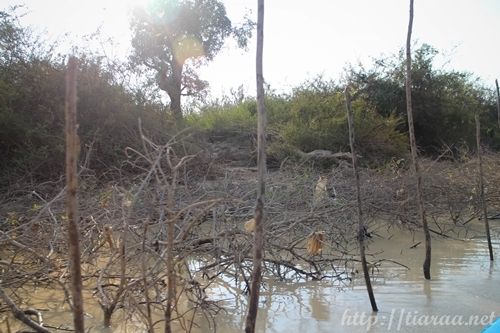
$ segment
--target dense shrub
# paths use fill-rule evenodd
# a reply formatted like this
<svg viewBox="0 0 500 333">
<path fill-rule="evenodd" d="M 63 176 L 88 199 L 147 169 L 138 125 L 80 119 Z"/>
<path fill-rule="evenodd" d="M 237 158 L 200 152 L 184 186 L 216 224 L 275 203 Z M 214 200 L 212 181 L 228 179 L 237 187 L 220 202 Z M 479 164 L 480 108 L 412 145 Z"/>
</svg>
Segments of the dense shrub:
<svg viewBox="0 0 500 333">
<path fill-rule="evenodd" d="M 204 107 L 200 113 L 191 113 L 186 118 L 186 124 L 193 128 L 206 133 L 212 140 L 223 139 L 233 136 L 237 136 L 243 133 L 253 133 L 255 129 L 256 119 L 256 106 L 254 101 L 248 100 L 238 104 L 231 103 L 223 105 L 217 105 L 215 104 Z"/>
<path fill-rule="evenodd" d="M 319 85 L 315 82 L 295 91 L 291 99 L 290 107 L 291 119 L 283 127 L 281 132 L 284 140 L 306 152 L 319 149 L 325 149 L 335 151 L 349 151 L 348 140 L 348 129 L 344 96 L 339 87 L 332 83 Z M 353 101 L 352 107 L 354 112 L 356 140 L 358 152 L 365 157 L 364 161 L 371 162 L 377 161 L 382 162 L 395 156 L 399 157 L 406 153 L 406 137 L 396 129 L 402 120 L 396 116 L 384 117 L 373 111 L 364 100 L 358 99 Z"/>
<path fill-rule="evenodd" d="M 422 152 L 429 154 L 441 153 L 443 146 L 452 147 L 457 144 L 475 145 L 474 126 L 474 112 L 480 112 L 484 129 L 484 133 L 491 132 L 489 142 L 494 146 L 499 146 L 495 139 L 498 128 L 495 124 L 495 99 L 491 90 L 481 87 L 478 80 L 470 74 L 442 68 L 435 68 L 435 58 L 438 54 L 437 50 L 424 43 L 414 51 L 412 67 L 412 98 L 416 139 L 418 145 Z M 393 115 L 406 118 L 405 77 L 405 54 L 401 51 L 398 57 L 391 57 L 377 60 L 369 70 L 363 68 L 353 69 L 350 73 L 356 84 L 363 98 L 375 112 L 385 117 Z M 406 131 L 407 125 L 403 121 L 401 130 Z"/>
<path fill-rule="evenodd" d="M 269 124 L 268 138 L 269 142 L 268 153 L 271 161 L 278 162 L 286 158 L 294 158 L 299 157 L 298 151 L 307 152 L 319 149 L 331 150 L 335 152 L 349 150 L 348 143 L 348 131 L 344 98 L 341 89 L 333 83 L 318 79 L 307 83 L 300 87 L 295 89 L 291 95 L 278 95 L 270 92 L 265 101 Z M 355 111 L 357 140 L 361 154 L 366 157 L 365 161 L 374 162 L 382 162 L 395 156 L 398 157 L 406 153 L 406 136 L 397 130 L 400 125 L 401 119 L 394 116 L 384 117 L 375 112 L 363 100 L 357 100 L 352 104 Z M 231 141 L 245 133 L 256 133 L 256 103 L 252 98 L 239 102 L 208 106 L 199 113 L 190 115 L 187 119 L 189 125 L 205 132 L 212 141 L 221 140 Z"/>
<path fill-rule="evenodd" d="M 0 16 L 0 152 L 0 167 L 3 172 L 2 182 L 14 182 L 19 176 L 28 176 L 34 180 L 55 178 L 63 174 L 65 144 L 64 139 L 64 99 L 65 59 L 54 55 L 50 51 L 37 46 L 39 40 L 28 31 L 21 28 L 10 14 L 2 12 Z M 79 132 L 84 153 L 92 144 L 92 154 L 89 167 L 99 173 L 118 166 L 126 158 L 124 151 L 127 146 L 139 147 L 138 118 L 141 118 L 143 127 L 146 132 L 157 139 L 168 136 L 168 123 L 161 105 L 146 100 L 115 81 L 115 73 L 102 64 L 102 58 L 81 55 L 79 63 L 78 84 L 78 112 Z"/>
</svg>

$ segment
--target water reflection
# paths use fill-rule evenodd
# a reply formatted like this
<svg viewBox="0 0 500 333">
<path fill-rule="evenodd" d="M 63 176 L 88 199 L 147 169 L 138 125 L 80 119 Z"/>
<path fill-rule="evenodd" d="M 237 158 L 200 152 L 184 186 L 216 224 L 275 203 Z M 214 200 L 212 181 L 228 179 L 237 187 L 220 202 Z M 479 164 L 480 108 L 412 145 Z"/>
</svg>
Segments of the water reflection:
<svg viewBox="0 0 500 333">
<path fill-rule="evenodd" d="M 452 320 L 453 316 L 462 316 L 466 321 L 471 316 L 500 316 L 500 275 L 497 262 L 490 263 L 486 245 L 480 238 L 467 241 L 451 239 L 433 238 L 432 281 L 423 280 L 422 265 L 424 254 L 423 242 L 415 248 L 410 247 L 422 240 L 418 232 L 414 233 L 392 229 L 390 242 L 386 234 L 369 245 L 369 253 L 381 253 L 372 260 L 383 258 L 394 261 L 383 261 L 376 274 L 374 282 L 375 294 L 381 310 L 378 314 L 371 313 L 371 309 L 361 276 L 353 281 L 351 287 L 340 291 L 327 281 L 289 284 L 282 282 L 269 282 L 263 295 L 264 303 L 259 310 L 258 332 L 397 332 L 480 332 L 482 325 L 473 322 L 469 325 L 418 325 L 432 315 Z M 346 318 L 355 314 L 364 315 L 362 323 L 348 325 Z M 222 332 L 235 332 L 239 331 L 228 327 L 220 327 Z M 494 245 L 498 254 L 500 247 L 497 240 Z M 233 316 L 237 317 L 242 315 L 235 312 Z M 408 269 L 398 263 L 405 265 Z"/>
<path fill-rule="evenodd" d="M 325 321 L 329 320 L 329 309 L 331 305 L 327 301 L 327 296 L 322 289 L 315 289 L 310 290 L 309 299 L 309 304 L 311 311 L 311 315 L 315 320 L 320 321 Z"/>
<path fill-rule="evenodd" d="M 427 301 L 427 306 L 430 306 L 432 302 L 432 285 L 431 281 L 427 280 L 425 280 L 423 284 L 423 292 L 426 297 Z"/>
</svg>

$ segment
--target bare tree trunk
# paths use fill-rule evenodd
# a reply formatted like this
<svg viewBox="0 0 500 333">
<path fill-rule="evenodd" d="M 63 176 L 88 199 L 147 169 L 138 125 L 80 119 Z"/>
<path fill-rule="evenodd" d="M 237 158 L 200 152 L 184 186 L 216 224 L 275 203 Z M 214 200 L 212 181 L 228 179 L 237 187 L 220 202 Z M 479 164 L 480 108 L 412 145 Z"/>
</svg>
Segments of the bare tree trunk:
<svg viewBox="0 0 500 333">
<path fill-rule="evenodd" d="M 167 93 L 170 99 L 170 112 L 174 119 L 176 125 L 180 126 L 183 122 L 183 118 L 181 102 L 182 90 L 182 79 L 184 63 L 178 59 L 174 58 L 171 63 L 172 74 L 170 78 L 167 75 L 167 70 L 165 67 L 159 70 L 161 74 L 157 77 L 157 81 L 159 88 Z"/>
<path fill-rule="evenodd" d="M 477 112 L 475 113 L 476 135 L 476 141 L 478 160 L 479 182 L 479 192 L 481 204 L 481 207 L 483 211 L 483 216 L 485 223 L 486 234 L 488 245 L 490 260 L 492 261 L 494 260 L 493 251 L 491 240 L 489 224 L 487 213 L 487 205 L 484 190 L 484 177 L 483 168 L 482 153 L 480 141 L 480 124 L 479 113 Z"/>
<path fill-rule="evenodd" d="M 349 139 L 352 158 L 352 163 L 356 186 L 356 193 L 358 213 L 358 237 L 361 262 L 365 280 L 365 282 L 371 305 L 373 311 L 377 313 L 378 309 L 372 287 L 366 258 L 364 241 L 365 235 L 365 228 L 363 220 L 363 216 L 360 185 L 360 180 L 358 168 L 358 162 L 355 147 L 355 139 L 353 115 L 351 108 L 351 99 L 349 89 L 349 85 L 347 85 L 345 91 L 346 107 L 349 132 Z"/>
<path fill-rule="evenodd" d="M 182 77 L 183 65 L 174 59 L 173 64 L 172 83 L 172 87 L 169 92 L 170 102 L 170 108 L 176 124 L 180 128 L 183 122 L 183 118 L 181 102 L 182 86 Z"/>
<path fill-rule="evenodd" d="M 248 310 L 245 331 L 247 333 L 251 333 L 255 332 L 255 328 L 257 315 L 261 280 L 261 276 L 264 241 L 264 232 L 263 228 L 264 210 L 265 179 L 266 171 L 266 156 L 265 152 L 266 146 L 266 136 L 267 116 L 264 103 L 263 56 L 263 39 L 264 17 L 264 0 L 258 0 L 257 40 L 256 69 L 257 97 L 258 123 L 258 190 L 257 201 L 255 211 L 255 225 L 253 255 L 253 267 Z"/>
<path fill-rule="evenodd" d="M 500 126 L 500 90 L 498 82 L 498 79 L 495 79 L 496 88 L 497 96 L 497 107 L 498 123 L 499 128 Z"/>
<path fill-rule="evenodd" d="M 431 278 L 430 272 L 431 260 L 431 239 L 424 206 L 422 194 L 422 178 L 419 164 L 418 155 L 414 129 L 413 117 L 411 88 L 412 84 L 411 67 L 412 63 L 411 56 L 411 39 L 414 13 L 413 8 L 414 0 L 410 0 L 409 21 L 406 45 L 406 96 L 407 112 L 409 132 L 413 170 L 416 178 L 416 197 L 418 210 L 424 233 L 425 239 L 425 258 L 423 266 L 424 277 L 428 280 Z"/>
<path fill-rule="evenodd" d="M 68 230 L 69 256 L 71 279 L 71 287 L 73 303 L 74 330 L 78 333 L 84 333 L 84 316 L 82 292 L 82 287 L 78 220 L 78 210 L 77 189 L 78 185 L 77 166 L 80 144 L 77 132 L 76 106 L 77 96 L 77 70 L 78 66 L 76 57 L 69 57 L 66 79 L 65 113 L 66 119 L 66 170 L 67 204 Z"/>
</svg>

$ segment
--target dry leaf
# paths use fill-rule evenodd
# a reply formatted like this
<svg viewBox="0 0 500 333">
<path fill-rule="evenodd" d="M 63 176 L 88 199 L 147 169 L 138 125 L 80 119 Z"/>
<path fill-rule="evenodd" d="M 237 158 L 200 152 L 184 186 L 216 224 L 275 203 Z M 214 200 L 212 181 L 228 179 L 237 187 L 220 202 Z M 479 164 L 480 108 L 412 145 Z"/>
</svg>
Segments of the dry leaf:
<svg viewBox="0 0 500 333">
<path fill-rule="evenodd" d="M 325 231 L 316 231 L 318 232 L 314 232 L 310 235 L 309 236 L 307 240 L 307 253 L 312 256 L 319 254 L 322 250 L 323 246 Z"/>
<path fill-rule="evenodd" d="M 250 233 L 254 232 L 255 228 L 255 219 L 253 218 L 244 223 L 244 228 L 246 232 Z"/>
</svg>

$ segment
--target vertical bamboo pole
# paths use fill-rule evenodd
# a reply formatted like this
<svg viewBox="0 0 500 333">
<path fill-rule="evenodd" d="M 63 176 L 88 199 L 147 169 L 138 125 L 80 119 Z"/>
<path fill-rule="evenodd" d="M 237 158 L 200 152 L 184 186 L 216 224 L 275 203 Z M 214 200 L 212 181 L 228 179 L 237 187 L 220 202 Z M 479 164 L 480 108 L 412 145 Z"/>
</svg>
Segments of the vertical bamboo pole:
<svg viewBox="0 0 500 333">
<path fill-rule="evenodd" d="M 497 94 L 497 109 L 498 123 L 499 128 L 500 126 L 500 90 L 498 82 L 498 79 L 495 79 L 496 90 Z"/>
<path fill-rule="evenodd" d="M 80 144 L 77 132 L 77 109 L 76 105 L 77 99 L 77 70 L 78 66 L 76 57 L 70 57 L 68 61 L 66 77 L 65 113 L 66 123 L 66 167 L 67 207 L 68 227 L 69 257 L 71 277 L 71 288 L 73 303 L 74 330 L 78 333 L 84 333 L 84 318 L 80 256 L 79 233 L 78 222 L 79 218 L 78 213 L 78 204 L 77 191 L 78 183 L 77 166 Z"/>
<path fill-rule="evenodd" d="M 484 188 L 484 177 L 483 166 L 482 153 L 480 141 L 480 125 L 479 112 L 475 112 L 476 137 L 476 143 L 478 159 L 479 187 L 479 192 L 484 221 L 485 221 L 485 228 L 489 251 L 490 261 L 494 261 L 493 250 L 491 240 L 489 224 L 487 213 L 487 205 L 485 197 Z"/>
<path fill-rule="evenodd" d="M 178 172 L 176 168 L 174 169 L 171 164 L 169 155 L 171 152 L 170 149 L 167 153 L 167 158 L 170 168 L 172 171 L 172 178 L 171 182 L 167 187 L 167 200 L 166 204 L 167 212 L 166 220 L 167 232 L 166 258 L 167 280 L 167 300 L 164 314 L 165 320 L 165 333 L 171 333 L 172 331 L 171 325 L 173 309 L 175 300 L 175 296 L 176 276 L 174 270 L 174 250 L 175 226 L 176 220 L 174 212 L 175 206 L 175 194 L 174 190 L 176 185 Z"/>
<path fill-rule="evenodd" d="M 413 23 L 414 9 L 414 0 L 410 0 L 409 21 L 406 45 L 406 101 L 408 122 L 410 142 L 413 169 L 416 180 L 416 198 L 418 210 L 424 233 L 425 239 L 425 258 L 423 266 L 424 277 L 429 280 L 431 277 L 430 273 L 431 259 L 431 239 L 427 221 L 425 211 L 422 195 L 422 178 L 419 163 L 414 129 L 412 103 L 411 86 L 412 86 L 411 65 L 411 39 Z"/>
<path fill-rule="evenodd" d="M 266 145 L 266 136 L 267 116 L 264 101 L 263 56 L 263 47 L 264 9 L 264 0 L 258 0 L 257 40 L 256 65 L 257 100 L 258 122 L 258 186 L 257 201 L 255 211 L 255 225 L 253 255 L 253 266 L 248 309 L 245 331 L 247 333 L 251 333 L 255 332 L 255 328 L 258 308 L 262 269 L 262 264 L 264 241 L 264 231 L 263 227 L 264 211 L 265 178 L 266 172 L 266 155 L 265 151 Z"/>
<path fill-rule="evenodd" d="M 367 290 L 372 309 L 375 313 L 378 311 L 369 273 L 366 257 L 364 240 L 365 236 L 365 228 L 363 218 L 360 184 L 360 180 L 358 168 L 358 162 L 355 147 L 355 143 L 354 122 L 351 107 L 351 99 L 349 89 L 349 85 L 347 85 L 345 92 L 345 99 L 349 133 L 349 140 L 352 157 L 352 165 L 355 178 L 358 219 L 358 239 L 360 251 L 360 256 Z"/>
</svg>

